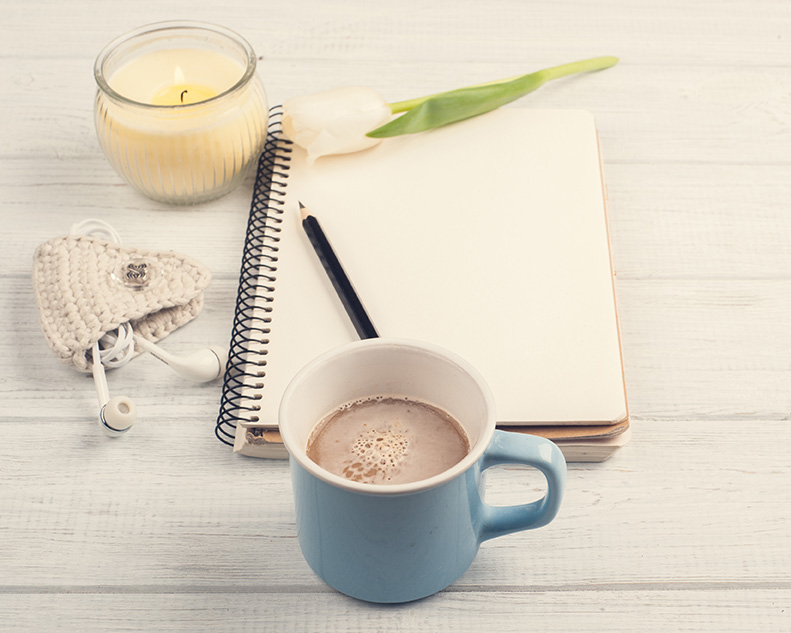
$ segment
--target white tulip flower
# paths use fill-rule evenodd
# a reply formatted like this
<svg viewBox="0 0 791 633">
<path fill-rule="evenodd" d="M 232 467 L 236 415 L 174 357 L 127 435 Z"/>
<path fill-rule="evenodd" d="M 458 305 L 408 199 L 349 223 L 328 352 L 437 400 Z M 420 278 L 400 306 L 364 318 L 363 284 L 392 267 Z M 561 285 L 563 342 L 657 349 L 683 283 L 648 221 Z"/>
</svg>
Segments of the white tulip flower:
<svg viewBox="0 0 791 633">
<path fill-rule="evenodd" d="M 373 90 L 362 87 L 344 87 L 286 100 L 283 104 L 282 129 L 286 136 L 296 144 L 306 149 L 310 163 L 320 156 L 354 152 L 377 145 L 382 139 L 367 138 L 366 134 L 389 120 L 391 116 L 391 109 L 385 100 Z"/>
</svg>

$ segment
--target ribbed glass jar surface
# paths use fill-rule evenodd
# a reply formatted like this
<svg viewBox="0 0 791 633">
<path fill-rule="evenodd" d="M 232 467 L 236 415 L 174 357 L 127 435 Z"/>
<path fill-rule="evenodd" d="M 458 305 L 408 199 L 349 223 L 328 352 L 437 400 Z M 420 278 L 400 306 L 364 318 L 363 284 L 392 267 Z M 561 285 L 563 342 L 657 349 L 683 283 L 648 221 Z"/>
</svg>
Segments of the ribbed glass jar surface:
<svg viewBox="0 0 791 633">
<path fill-rule="evenodd" d="M 268 120 L 268 106 L 264 88 L 256 72 L 256 56 L 251 46 L 240 36 L 223 27 L 195 22 L 167 22 L 142 27 L 111 42 L 98 56 L 95 66 L 95 77 L 98 85 L 94 113 L 98 140 L 108 160 L 119 175 L 137 190 L 153 199 L 173 204 L 194 204 L 221 197 L 238 186 L 255 163 L 263 148 Z"/>
</svg>

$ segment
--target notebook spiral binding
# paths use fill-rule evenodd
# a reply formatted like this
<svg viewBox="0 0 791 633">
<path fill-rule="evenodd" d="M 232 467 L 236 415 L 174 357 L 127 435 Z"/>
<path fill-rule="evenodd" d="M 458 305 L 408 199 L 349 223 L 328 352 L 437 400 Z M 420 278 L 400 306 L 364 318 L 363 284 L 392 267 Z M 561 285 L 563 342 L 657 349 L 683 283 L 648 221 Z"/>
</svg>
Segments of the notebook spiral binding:
<svg viewBox="0 0 791 633">
<path fill-rule="evenodd" d="M 282 136 L 281 128 L 282 106 L 273 106 L 269 112 L 270 118 L 264 148 L 259 160 L 243 250 L 241 268 L 230 343 L 228 363 L 225 372 L 219 413 L 215 427 L 215 436 L 224 443 L 233 447 L 237 422 L 257 422 L 260 406 L 256 401 L 261 395 L 249 396 L 250 387 L 262 389 L 262 380 L 266 373 L 266 347 L 268 340 L 272 297 L 277 270 L 279 237 L 292 143 Z"/>
</svg>

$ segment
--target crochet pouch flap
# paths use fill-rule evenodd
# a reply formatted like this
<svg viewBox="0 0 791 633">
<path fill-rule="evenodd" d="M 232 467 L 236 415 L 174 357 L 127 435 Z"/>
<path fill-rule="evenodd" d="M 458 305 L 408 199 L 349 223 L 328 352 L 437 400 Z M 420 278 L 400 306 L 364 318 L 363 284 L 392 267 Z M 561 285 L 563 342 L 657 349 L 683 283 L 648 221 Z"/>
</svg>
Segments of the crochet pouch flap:
<svg viewBox="0 0 791 633">
<path fill-rule="evenodd" d="M 83 372 L 90 372 L 90 363 L 86 357 L 86 351 L 105 334 L 129 321 L 137 334 L 155 342 L 197 316 L 203 306 L 203 291 L 211 280 L 210 271 L 195 260 L 171 251 L 161 252 L 126 247 L 91 236 L 70 235 L 50 240 L 37 248 L 34 255 L 33 280 L 42 328 L 52 350 L 60 360 Z"/>
</svg>

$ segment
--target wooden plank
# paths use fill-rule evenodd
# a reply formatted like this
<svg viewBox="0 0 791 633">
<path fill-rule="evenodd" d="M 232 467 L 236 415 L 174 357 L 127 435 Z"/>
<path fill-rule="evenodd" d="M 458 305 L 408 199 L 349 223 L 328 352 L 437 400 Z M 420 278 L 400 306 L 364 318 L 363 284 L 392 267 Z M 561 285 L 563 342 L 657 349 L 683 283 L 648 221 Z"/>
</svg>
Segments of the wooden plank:
<svg viewBox="0 0 791 633">
<path fill-rule="evenodd" d="M 612 248 L 618 285 L 627 280 L 662 281 L 673 279 L 681 282 L 786 280 L 791 278 L 791 224 L 789 220 L 788 201 L 791 197 L 791 181 L 782 175 L 788 171 L 787 166 L 754 164 L 717 165 L 713 164 L 662 164 L 612 163 L 605 166 L 608 189 Z"/>
<path fill-rule="evenodd" d="M 59 57 L 94 56 L 110 39 L 142 24 L 173 19 L 173 15 L 188 15 L 193 19 L 223 24 L 247 36 L 261 56 L 307 60 L 332 58 L 354 61 L 367 58 L 386 63 L 398 59 L 421 63 L 433 59 L 444 63 L 538 59 L 552 63 L 550 48 L 567 50 L 572 58 L 601 54 L 602 45 L 618 46 L 614 54 L 630 52 L 649 62 L 670 65 L 695 63 L 714 64 L 726 61 L 742 65 L 776 66 L 788 64 L 788 41 L 782 37 L 791 19 L 783 0 L 728 3 L 726 11 L 716 0 L 694 2 L 651 0 L 639 3 L 620 2 L 604 6 L 573 0 L 546 6 L 530 6 L 518 0 L 500 0 L 494 7 L 471 0 L 427 4 L 418 0 L 405 0 L 397 10 L 385 10 L 377 3 L 361 3 L 350 0 L 312 3 L 309 11 L 300 4 L 285 3 L 274 11 L 269 7 L 254 21 L 246 4 L 196 6 L 187 0 L 174 0 L 165 6 L 154 0 L 143 0 L 118 11 L 108 7 L 98 12 L 90 3 L 69 6 L 37 1 L 9 11 L 5 18 L 15 46 L 6 48 L 5 56 L 42 57 L 41 41 L 56 43 Z"/>
<path fill-rule="evenodd" d="M 791 335 L 785 317 L 791 309 L 791 283 L 786 280 L 727 280 L 618 281 L 617 288 L 627 387 L 632 419 L 691 419 L 718 423 L 724 418 L 748 422 L 763 419 L 787 419 L 791 404 L 791 394 L 788 388 L 791 363 Z"/>
<path fill-rule="evenodd" d="M 678 585 L 631 588 L 627 587 L 589 587 L 559 592 L 540 587 L 509 587 L 476 592 L 450 590 L 419 602 L 392 606 L 368 605 L 334 593 L 305 593 L 289 586 L 248 589 L 221 593 L 190 591 L 161 593 L 146 587 L 131 593 L 106 593 L 80 592 L 72 594 L 29 593 L 0 597 L 0 604 L 6 603 L 4 629 L 8 633 L 18 633 L 56 629 L 63 632 L 95 633 L 109 630 L 140 631 L 163 630 L 196 633 L 220 630 L 238 633 L 265 631 L 291 632 L 318 631 L 365 633 L 372 631 L 452 631 L 476 633 L 480 631 L 520 632 L 537 628 L 547 632 L 582 631 L 609 633 L 634 633 L 638 631 L 683 630 L 728 633 L 787 630 L 791 605 L 788 587 L 742 587 L 731 589 Z"/>
</svg>

